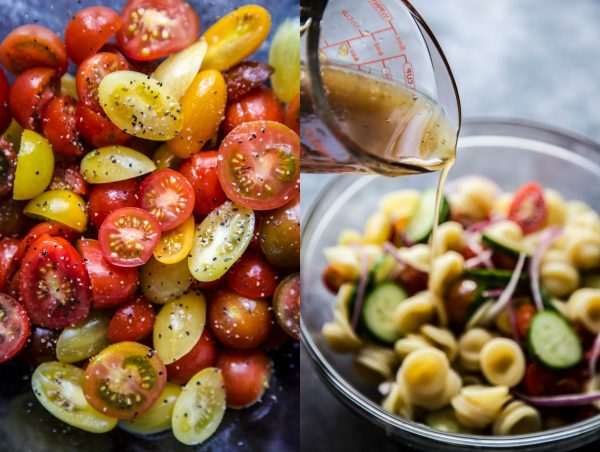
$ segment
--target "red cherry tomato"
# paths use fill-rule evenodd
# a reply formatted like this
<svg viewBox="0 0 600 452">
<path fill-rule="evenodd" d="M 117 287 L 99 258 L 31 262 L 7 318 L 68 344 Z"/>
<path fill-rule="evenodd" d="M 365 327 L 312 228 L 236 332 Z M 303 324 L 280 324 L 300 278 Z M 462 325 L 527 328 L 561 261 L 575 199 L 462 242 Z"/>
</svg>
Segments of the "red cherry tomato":
<svg viewBox="0 0 600 452">
<path fill-rule="evenodd" d="M 217 174 L 217 151 L 203 151 L 194 155 L 180 166 L 179 171 L 182 175 L 186 177 L 193 187 L 195 196 L 195 203 L 194 212 L 199 215 L 205 216 L 217 207 L 226 201 L 227 197 L 220 184 Z"/>
<path fill-rule="evenodd" d="M 543 189 L 538 183 L 532 182 L 524 185 L 518 190 L 509 209 L 508 218 L 518 224 L 522 229 L 524 234 L 528 234 L 539 229 L 543 226 L 547 216 L 547 209 L 544 198 Z"/>
<path fill-rule="evenodd" d="M 16 269 L 16 263 L 14 259 L 20 243 L 20 240 L 12 238 L 5 238 L 0 240 L 0 292 L 3 292 L 5 286 L 12 276 Z"/>
<path fill-rule="evenodd" d="M 218 177 L 225 192 L 230 199 L 243 206 L 257 210 L 269 210 L 282 206 L 291 200 L 299 190 L 300 158 L 300 137 L 283 124 L 271 121 L 254 121 L 244 123 L 235 128 L 222 142 L 219 149 L 218 164 Z"/>
<path fill-rule="evenodd" d="M 202 333 L 201 337 L 191 351 L 173 363 L 166 366 L 169 380 L 181 384 L 187 383 L 196 373 L 205 368 L 213 366 L 215 362 L 217 353 L 215 340 L 209 330 L 205 328 Z"/>
<path fill-rule="evenodd" d="M 133 267 L 145 264 L 150 258 L 160 239 L 160 225 L 154 217 L 144 209 L 133 207 L 125 207 L 112 212 L 103 222 L 98 234 L 100 245 L 105 258 L 114 265 L 125 267 Z"/>
<path fill-rule="evenodd" d="M 84 260 L 85 264 L 91 283 L 91 287 L 93 295 L 93 308 L 109 308 L 121 305 L 131 297 L 135 292 L 137 288 L 139 280 L 138 272 L 136 268 L 126 267 L 119 267 L 111 264 L 105 259 L 98 241 L 90 239 L 82 239 L 77 242 L 77 246 Z"/>
<path fill-rule="evenodd" d="M 18 75 L 29 69 L 38 68 L 48 68 L 55 69 L 61 74 L 65 73 L 67 69 L 67 55 L 65 47 L 60 38 L 51 30 L 42 26 L 29 24 L 18 27 L 12 30 L 4 39 L 0 45 L 0 61 L 5 68 L 13 74 Z"/>
<path fill-rule="evenodd" d="M 580 393 L 583 389 L 583 384 L 589 376 L 586 369 L 576 368 L 563 371 L 552 371 L 545 368 L 537 363 L 533 362 L 528 365 L 524 380 L 526 389 L 528 394 L 534 396 L 544 396 L 568 394 Z"/>
<path fill-rule="evenodd" d="M 216 365 L 222 372 L 224 378 L 226 391 L 227 405 L 229 408 L 238 409 L 249 407 L 260 400 L 263 394 L 268 387 L 272 369 L 272 365 L 268 357 L 262 350 L 240 351 L 224 349 L 218 356 Z"/>
<path fill-rule="evenodd" d="M 9 84 L 4 71 L 0 67 L 0 134 L 2 134 L 10 124 L 12 116 L 11 115 L 8 102 L 9 96 Z"/>
<path fill-rule="evenodd" d="M 18 76 L 13 83 L 9 95 L 9 107 L 14 118 L 22 127 L 38 131 L 41 131 L 41 115 L 49 101 L 60 93 L 60 80 L 56 70 L 47 68 L 35 68 L 29 69 Z"/>
<path fill-rule="evenodd" d="M 257 347 L 269 336 L 274 321 L 269 301 L 262 299 L 252 299 L 244 297 L 231 290 L 222 290 L 215 295 L 209 303 L 207 319 L 213 333 L 219 342 L 228 347 L 245 350 Z"/>
<path fill-rule="evenodd" d="M 103 6 L 92 6 L 80 10 L 73 16 L 68 23 L 65 30 L 65 38 L 66 50 L 69 57 L 75 64 L 79 65 L 86 59 L 98 51 L 121 26 L 121 18 L 117 12 L 110 8 Z"/>
<path fill-rule="evenodd" d="M 152 214 L 158 221 L 163 232 L 177 227 L 187 220 L 192 213 L 195 201 L 193 188 L 189 181 L 179 173 L 171 169 L 162 169 L 152 173 L 143 180 L 139 190 L 140 206 Z"/>
<path fill-rule="evenodd" d="M 52 99 L 47 105 L 43 111 L 42 118 L 42 127 L 44 135 L 48 140 L 52 146 L 53 150 L 64 157 L 76 157 L 81 156 L 84 152 L 84 147 L 79 137 L 75 112 L 77 102 L 71 96 L 60 96 Z"/>
<path fill-rule="evenodd" d="M 428 274 L 423 272 L 407 266 L 400 274 L 397 278 L 397 282 L 405 288 L 410 295 L 412 295 L 416 293 L 427 289 Z"/>
<path fill-rule="evenodd" d="M 100 147 L 112 145 L 120 145 L 126 143 L 132 136 L 122 131 L 111 122 L 105 114 L 96 112 L 86 106 L 82 102 L 78 102 L 76 108 L 75 114 L 76 114 L 78 130 L 85 140 L 96 147 Z"/>
<path fill-rule="evenodd" d="M 26 364 L 34 367 L 44 362 L 52 361 L 56 361 L 56 344 L 61 331 L 57 330 L 49 329 L 33 325 L 31 328 L 30 336 L 26 346 L 19 355 L 19 358 Z"/>
<path fill-rule="evenodd" d="M 295 273 L 287 276 L 278 286 L 273 297 L 273 307 L 278 324 L 283 328 L 286 333 L 296 340 L 300 340 L 300 273 Z"/>
<path fill-rule="evenodd" d="M 88 212 L 91 221 L 94 226 L 99 229 L 106 218 L 110 213 L 118 209 L 126 207 L 136 207 L 138 204 L 138 182 L 134 179 L 129 179 L 123 181 L 94 185 L 90 193 L 89 199 Z"/>
<path fill-rule="evenodd" d="M 24 257 L 33 243 L 44 234 L 55 237 L 61 237 L 69 241 L 74 241 L 80 234 L 79 232 L 67 226 L 57 222 L 50 221 L 37 224 L 31 228 L 23 240 L 22 240 L 14 257 L 16 262 L 20 262 Z"/>
<path fill-rule="evenodd" d="M 108 339 L 110 343 L 115 343 L 127 341 L 139 342 L 148 337 L 153 329 L 154 322 L 156 317 L 153 305 L 142 296 L 139 296 L 134 299 L 119 307 L 112 317 L 108 327 Z"/>
<path fill-rule="evenodd" d="M 516 315 L 517 327 L 520 337 L 526 338 L 529 328 L 532 319 L 537 312 L 534 306 L 530 304 L 522 304 L 517 310 Z"/>
<path fill-rule="evenodd" d="M 189 4 L 183 0 L 129 0 L 125 5 L 121 13 L 123 21 L 123 26 L 117 33 L 117 44 L 119 48 L 126 56 L 135 60 L 150 60 L 163 57 L 187 47 L 196 41 L 200 28 L 200 22 L 198 16 Z"/>
<path fill-rule="evenodd" d="M 269 264 L 265 257 L 261 254 L 250 251 L 246 251 L 242 256 L 227 273 L 227 281 L 230 287 L 242 296 L 253 298 L 261 298 L 270 297 L 274 293 L 278 283 L 278 275 L 274 267 Z"/>
<path fill-rule="evenodd" d="M 284 111 L 280 102 L 273 92 L 269 88 L 262 86 L 251 91 L 245 95 L 233 102 L 229 103 L 226 109 L 225 118 L 222 124 L 222 130 L 225 135 L 232 131 L 236 127 L 245 122 L 264 120 L 279 122 L 284 123 Z"/>
<path fill-rule="evenodd" d="M 82 196 L 87 196 L 88 190 L 88 184 L 81 174 L 79 164 L 71 161 L 63 161 L 61 162 L 55 162 L 53 178 L 48 188 L 50 190 L 70 190 Z"/>
<path fill-rule="evenodd" d="M 285 112 L 284 123 L 291 129 L 298 134 L 300 134 L 300 96 L 299 94 L 286 106 Z"/>
<path fill-rule="evenodd" d="M 82 259 L 72 245 L 63 238 L 44 235 L 33 243 L 25 256 L 23 264 L 19 272 L 19 293 L 33 323 L 48 328 L 63 328 L 77 324 L 84 320 L 88 315 L 92 298 L 90 287 L 90 281 Z"/>
<path fill-rule="evenodd" d="M 4 197 L 12 192 L 13 188 L 16 169 L 17 156 L 12 144 L 5 140 L 0 135 L 0 197 Z"/>
<path fill-rule="evenodd" d="M 16 300 L 9 296 L 4 294 L 0 294 L 0 338 L 3 338 L 0 342 L 0 363 L 7 361 L 16 355 L 25 345 L 30 333 L 30 327 L 29 318 L 25 309 Z"/>
<path fill-rule="evenodd" d="M 103 114 L 104 111 L 99 103 L 98 94 L 99 85 L 104 77 L 112 72 L 129 69 L 127 62 L 119 53 L 102 52 L 93 55 L 83 61 L 77 70 L 76 81 L 76 87 L 79 98 L 87 107 L 99 113 Z"/>
</svg>

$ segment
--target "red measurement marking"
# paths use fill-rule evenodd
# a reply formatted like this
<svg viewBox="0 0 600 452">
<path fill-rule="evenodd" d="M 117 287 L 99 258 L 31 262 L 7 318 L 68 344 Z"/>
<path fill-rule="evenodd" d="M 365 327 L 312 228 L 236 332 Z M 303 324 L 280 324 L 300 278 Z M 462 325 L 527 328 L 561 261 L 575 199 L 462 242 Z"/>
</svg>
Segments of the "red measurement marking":
<svg viewBox="0 0 600 452">
<path fill-rule="evenodd" d="M 343 44 L 346 44 L 352 41 L 360 39 L 362 39 L 366 36 L 357 36 L 355 37 L 349 38 L 344 40 L 325 45 L 320 48 L 320 50 L 323 50 L 334 47 L 337 47 Z"/>
<path fill-rule="evenodd" d="M 372 36 L 374 43 L 375 48 L 378 55 L 381 56 L 384 54 L 383 50 L 381 48 L 380 44 L 375 37 L 373 33 L 371 36 Z"/>
<path fill-rule="evenodd" d="M 393 31 L 400 49 L 402 51 L 406 50 L 406 47 L 396 30 L 391 21 L 388 22 Z"/>
<path fill-rule="evenodd" d="M 356 63 L 359 63 L 360 59 L 358 55 L 351 45 L 350 42 L 347 42 L 348 49 L 349 49 L 351 54 L 353 58 Z"/>
<path fill-rule="evenodd" d="M 394 18 L 392 16 L 380 0 L 369 0 L 368 2 L 378 13 L 382 18 L 382 19 L 386 21 L 390 21 Z"/>
<path fill-rule="evenodd" d="M 415 88 L 414 74 L 412 65 L 411 63 L 407 61 L 403 66 L 404 73 L 405 77 L 405 80 L 408 86 Z"/>
<path fill-rule="evenodd" d="M 361 62 L 360 64 L 363 65 L 367 65 L 377 63 L 382 63 L 386 61 L 399 58 L 403 58 L 405 61 L 405 63 L 408 63 L 406 55 L 402 54 L 398 55 L 395 55 L 379 59 L 376 59 L 365 62 Z"/>
<path fill-rule="evenodd" d="M 363 35 L 363 33 L 358 23 L 354 17 L 347 10 L 343 10 L 342 13 L 343 17 L 362 35 Z"/>
</svg>

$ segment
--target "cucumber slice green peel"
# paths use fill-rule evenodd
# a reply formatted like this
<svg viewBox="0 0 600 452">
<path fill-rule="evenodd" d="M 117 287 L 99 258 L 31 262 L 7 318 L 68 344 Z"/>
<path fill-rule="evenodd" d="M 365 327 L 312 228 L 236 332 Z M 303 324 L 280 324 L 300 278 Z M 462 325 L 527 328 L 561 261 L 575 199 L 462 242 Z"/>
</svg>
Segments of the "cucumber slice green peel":
<svg viewBox="0 0 600 452">
<path fill-rule="evenodd" d="M 548 310 L 544 310 L 535 315 L 530 325 L 528 335 L 528 347 L 531 353 L 538 362 L 549 369 L 557 370 L 568 369 L 578 364 L 582 358 L 582 347 L 580 338 L 567 321 L 559 314 L 555 311 Z"/>
<path fill-rule="evenodd" d="M 415 243 L 421 243 L 427 240 L 432 231 L 435 213 L 436 189 L 428 189 L 421 194 L 420 201 L 415 213 L 412 216 L 406 226 L 406 235 L 408 239 Z M 450 205 L 445 196 L 442 196 L 441 208 L 438 225 L 446 221 L 450 216 Z"/>
</svg>

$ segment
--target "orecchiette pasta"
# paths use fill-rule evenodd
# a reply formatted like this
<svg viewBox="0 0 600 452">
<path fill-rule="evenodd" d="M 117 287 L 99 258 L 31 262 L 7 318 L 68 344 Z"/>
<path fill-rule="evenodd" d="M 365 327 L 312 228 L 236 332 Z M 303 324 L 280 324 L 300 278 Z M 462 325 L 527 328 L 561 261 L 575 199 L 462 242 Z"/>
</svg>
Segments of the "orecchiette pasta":
<svg viewBox="0 0 600 452">
<path fill-rule="evenodd" d="M 573 227 L 571 226 L 566 228 L 564 232 L 565 242 L 565 251 L 573 265 L 579 269 L 587 270 L 600 267 L 600 233 L 587 227 Z"/>
<path fill-rule="evenodd" d="M 423 291 L 405 300 L 397 306 L 393 314 L 397 331 L 401 334 L 404 335 L 418 330 L 420 326 L 430 321 L 433 317 L 435 306 L 434 295 L 428 291 Z"/>
<path fill-rule="evenodd" d="M 343 284 L 339 289 L 334 309 L 334 318 L 332 322 L 328 322 L 323 325 L 322 334 L 332 349 L 340 353 L 345 353 L 355 351 L 362 345 L 362 341 L 356 334 L 350 325 L 349 318 L 348 305 L 353 292 L 353 286 L 350 284 Z"/>
<path fill-rule="evenodd" d="M 562 195 L 558 191 L 551 189 L 546 189 L 544 192 L 544 197 L 547 213 L 545 225 L 558 225 L 562 226 L 566 221 L 567 217 L 567 204 Z"/>
<path fill-rule="evenodd" d="M 423 336 L 437 348 L 443 351 L 447 356 L 450 362 L 454 361 L 458 352 L 458 345 L 454 334 L 449 330 L 445 328 L 441 328 L 430 324 L 421 326 L 420 331 Z"/>
<path fill-rule="evenodd" d="M 582 323 L 588 331 L 596 334 L 600 332 L 600 289 L 583 288 L 576 291 L 571 295 L 566 305 L 566 315 L 573 321 L 578 321 Z"/>
<path fill-rule="evenodd" d="M 447 325 L 447 317 L 443 300 L 444 294 L 449 285 L 455 280 L 462 275 L 464 268 L 464 260 L 463 256 L 453 251 L 450 251 L 434 259 L 428 283 L 428 289 L 434 296 L 436 303 L 436 309 L 439 321 L 442 326 Z"/>
<path fill-rule="evenodd" d="M 425 348 L 433 347 L 433 344 L 432 344 L 420 334 L 409 334 L 397 340 L 394 346 L 394 350 L 400 359 L 404 359 L 413 351 Z"/>
<path fill-rule="evenodd" d="M 492 431 L 494 435 L 511 435 L 532 433 L 540 430 L 542 425 L 541 417 L 539 411 L 521 401 L 515 400 L 504 407 L 493 423 Z"/>
<path fill-rule="evenodd" d="M 382 408 L 390 413 L 399 415 L 408 419 L 413 419 L 413 412 L 411 404 L 408 402 L 405 390 L 403 386 L 400 382 L 396 382 L 391 385 L 389 393 L 384 399 L 382 403 Z"/>
<path fill-rule="evenodd" d="M 526 368 L 525 357 L 521 348 L 515 341 L 507 338 L 493 338 L 486 343 L 481 349 L 480 354 L 480 367 L 483 374 L 489 382 L 495 385 L 504 385 L 510 387 L 516 386 L 524 377 Z"/>
<path fill-rule="evenodd" d="M 389 217 L 394 223 L 401 222 L 406 223 L 416 210 L 420 200 L 420 193 L 416 190 L 410 189 L 406 189 L 389 193 L 382 198 L 379 204 L 379 209 Z"/>
<path fill-rule="evenodd" d="M 354 229 L 343 229 L 340 233 L 338 237 L 338 245 L 357 245 L 362 243 L 363 239 L 360 232 Z"/>
<path fill-rule="evenodd" d="M 565 296 L 571 293 L 579 286 L 580 276 L 576 268 L 573 266 L 569 257 L 564 250 L 550 249 L 544 255 L 540 267 L 540 277 L 541 285 L 548 295 L 559 297 Z"/>
<path fill-rule="evenodd" d="M 367 259 L 367 264 L 370 266 L 382 256 L 383 252 L 380 247 L 373 245 L 352 246 L 340 245 L 335 246 L 324 248 L 324 254 L 329 264 L 345 278 L 349 280 L 357 279 L 360 273 L 362 256 L 365 255 Z"/>
<path fill-rule="evenodd" d="M 466 177 L 457 182 L 455 188 L 448 195 L 452 211 L 459 217 L 465 217 L 474 220 L 482 220 L 488 218 L 489 214 L 493 207 L 499 192 L 497 185 L 487 179 L 475 176 Z"/>
<path fill-rule="evenodd" d="M 567 212 L 566 225 L 580 226 L 595 229 L 600 228 L 600 218 L 596 212 L 586 203 L 579 201 L 572 201 L 567 203 Z"/>
<path fill-rule="evenodd" d="M 460 423 L 466 427 L 478 429 L 482 429 L 490 425 L 497 417 L 502 407 L 510 398 L 508 387 L 504 386 L 475 386 L 466 386 L 461 389 L 459 394 L 454 397 L 451 402 Z"/>
<path fill-rule="evenodd" d="M 377 211 L 368 218 L 364 231 L 364 243 L 371 244 L 382 244 L 390 238 L 393 230 L 393 225 L 388 215 L 383 212 Z"/>
<path fill-rule="evenodd" d="M 398 373 L 398 380 L 403 383 L 408 392 L 408 398 L 413 404 L 415 400 L 427 399 L 438 396 L 445 390 L 450 368 L 448 360 L 444 353 L 434 348 L 424 348 L 410 353 L 403 361 Z"/>
<path fill-rule="evenodd" d="M 496 197 L 495 201 L 492 207 L 492 214 L 496 216 L 503 217 L 507 217 L 511 205 L 513 200 L 513 193 L 502 193 Z"/>
<path fill-rule="evenodd" d="M 481 350 L 486 343 L 493 338 L 493 335 L 485 329 L 481 328 L 473 328 L 468 330 L 459 338 L 458 345 L 458 356 L 460 365 L 464 368 L 470 371 L 478 371 L 480 368 L 480 354 Z"/>
<path fill-rule="evenodd" d="M 354 358 L 354 370 L 364 380 L 375 384 L 382 380 L 386 380 L 392 378 L 398 365 L 398 357 L 392 349 L 371 344 L 361 346 Z"/>
<path fill-rule="evenodd" d="M 464 234 L 464 230 L 461 224 L 457 222 L 447 222 L 440 225 L 432 242 L 432 245 L 435 255 L 445 254 L 448 251 L 459 251 L 463 249 L 465 245 Z"/>
<path fill-rule="evenodd" d="M 398 254 L 405 263 L 414 268 L 420 271 L 427 273 L 430 271 L 430 264 L 431 252 L 429 246 L 424 244 L 418 244 L 411 247 L 404 247 L 397 250 Z"/>
</svg>

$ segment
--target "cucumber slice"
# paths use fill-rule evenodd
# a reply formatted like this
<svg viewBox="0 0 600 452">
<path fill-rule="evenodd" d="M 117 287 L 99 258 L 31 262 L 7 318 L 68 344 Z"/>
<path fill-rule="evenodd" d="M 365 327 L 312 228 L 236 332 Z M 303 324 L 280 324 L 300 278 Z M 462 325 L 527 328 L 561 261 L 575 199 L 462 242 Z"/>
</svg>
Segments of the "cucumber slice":
<svg viewBox="0 0 600 452">
<path fill-rule="evenodd" d="M 375 263 L 369 276 L 369 287 L 372 285 L 376 286 L 381 284 L 388 280 L 391 272 L 397 266 L 397 262 L 390 254 L 384 253 Z"/>
<path fill-rule="evenodd" d="M 423 192 L 420 198 L 418 208 L 409 221 L 406 226 L 406 234 L 409 239 L 416 243 L 426 242 L 433 229 L 435 211 L 436 189 L 428 189 Z M 445 196 L 442 196 L 441 208 L 439 220 L 439 224 L 446 222 L 450 215 L 450 205 Z"/>
<path fill-rule="evenodd" d="M 463 272 L 464 276 L 486 284 L 487 286 L 497 288 L 504 288 L 509 282 L 513 272 L 512 270 L 498 269 L 484 269 L 476 268 L 474 269 L 468 269 Z M 519 286 L 523 285 L 527 285 L 529 280 L 527 274 L 522 274 L 519 278 Z"/>
<path fill-rule="evenodd" d="M 528 346 L 533 356 L 543 365 L 548 368 L 558 370 L 571 368 L 579 363 L 582 358 L 582 347 L 580 338 L 573 329 L 562 316 L 555 311 L 547 310 L 536 313 L 531 323 L 528 334 Z"/>
<path fill-rule="evenodd" d="M 517 237 L 521 235 L 520 231 L 514 231 L 513 228 L 519 228 L 510 222 L 500 222 L 490 226 L 482 232 L 481 240 L 494 251 L 517 258 L 523 248 L 522 237 Z"/>
<path fill-rule="evenodd" d="M 400 336 L 396 329 L 393 314 L 396 307 L 407 298 L 407 293 L 399 286 L 390 282 L 377 286 L 367 297 L 363 305 L 362 316 L 363 323 L 367 330 L 372 336 L 385 343 L 392 343 Z"/>
</svg>

